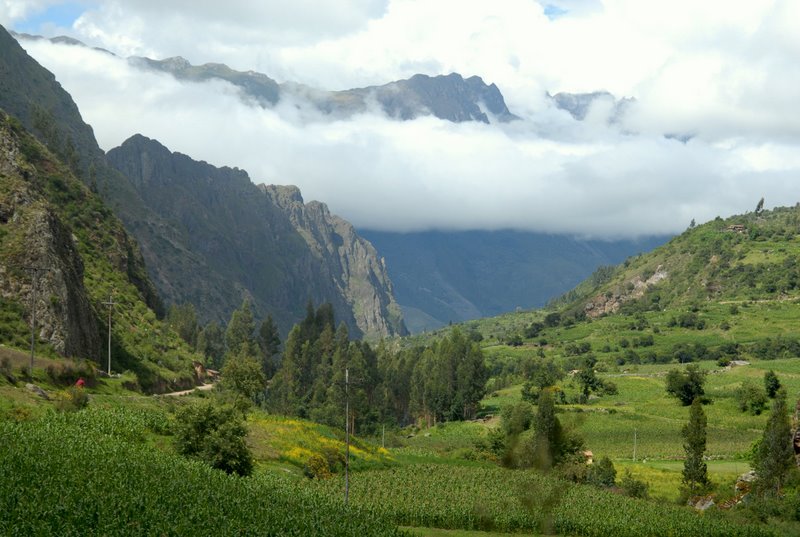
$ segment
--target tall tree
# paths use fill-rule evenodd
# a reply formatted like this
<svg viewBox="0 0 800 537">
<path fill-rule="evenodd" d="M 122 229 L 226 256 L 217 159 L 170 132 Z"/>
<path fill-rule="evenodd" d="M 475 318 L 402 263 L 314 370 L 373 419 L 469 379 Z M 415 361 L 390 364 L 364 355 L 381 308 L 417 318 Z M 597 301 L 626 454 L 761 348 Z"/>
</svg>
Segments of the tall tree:
<svg viewBox="0 0 800 537">
<path fill-rule="evenodd" d="M 703 459 L 706 449 L 707 433 L 706 435 L 707 421 L 700 399 L 696 397 L 690 407 L 688 423 L 681 429 L 684 442 L 683 446 L 686 454 L 682 476 L 682 481 L 687 495 L 696 495 L 706 490 L 709 484 L 707 472 L 707 466 Z"/>
<path fill-rule="evenodd" d="M 263 392 L 266 381 L 260 365 L 254 356 L 256 351 L 246 342 L 240 348 L 238 353 L 229 355 L 221 372 L 223 385 L 235 392 L 238 396 L 242 396 L 252 401 L 258 393 Z"/>
<path fill-rule="evenodd" d="M 766 393 L 769 398 L 775 398 L 777 394 L 781 387 L 781 384 L 777 376 L 773 370 L 768 370 L 764 375 L 764 385 Z"/>
<path fill-rule="evenodd" d="M 776 495 L 785 481 L 789 471 L 794 466 L 794 453 L 790 419 L 787 413 L 785 390 L 780 390 L 773 401 L 771 412 L 759 446 L 754 458 L 753 464 L 757 475 L 757 488 L 763 495 Z"/>
<path fill-rule="evenodd" d="M 224 360 L 225 350 L 225 334 L 221 326 L 216 321 L 212 321 L 199 331 L 197 339 L 197 351 L 203 354 L 206 366 L 218 370 L 221 368 Z"/>
<path fill-rule="evenodd" d="M 534 434 L 528 455 L 532 466 L 542 470 L 548 470 L 555 465 L 559 456 L 562 437 L 562 427 L 555 413 L 555 404 L 551 389 L 545 389 L 540 393 L 537 411 L 534 421 Z"/>
<path fill-rule="evenodd" d="M 171 305 L 168 310 L 166 319 L 169 326 L 186 342 L 193 348 L 196 348 L 198 332 L 198 324 L 196 312 L 194 306 L 189 303 L 178 305 Z"/>
<path fill-rule="evenodd" d="M 277 327 L 271 315 L 269 315 L 262 322 L 259 328 L 258 337 L 258 343 L 261 353 L 262 369 L 267 378 L 271 378 L 275 373 L 277 366 L 275 359 L 280 352 L 280 348 L 281 342 Z"/>
<path fill-rule="evenodd" d="M 233 355 L 239 354 L 245 344 L 249 345 L 251 349 L 256 347 L 255 334 L 255 324 L 250 304 L 248 300 L 244 300 L 240 308 L 234 311 L 226 329 L 225 339 L 228 352 Z"/>
</svg>

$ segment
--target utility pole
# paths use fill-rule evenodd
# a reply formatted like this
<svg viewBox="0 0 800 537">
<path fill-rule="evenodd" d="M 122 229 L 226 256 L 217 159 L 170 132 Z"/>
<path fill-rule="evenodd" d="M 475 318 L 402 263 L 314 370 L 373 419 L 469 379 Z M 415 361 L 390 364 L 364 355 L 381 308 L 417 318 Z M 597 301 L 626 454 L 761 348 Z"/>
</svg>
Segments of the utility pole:
<svg viewBox="0 0 800 537">
<path fill-rule="evenodd" d="M 47 268 L 32 266 L 28 266 L 24 268 L 32 274 L 32 289 L 31 312 L 31 348 L 29 368 L 29 379 L 32 383 L 33 378 L 34 358 L 35 354 L 36 330 L 36 303 L 38 280 L 39 274 L 48 270 Z"/>
<path fill-rule="evenodd" d="M 111 375 L 111 338 L 112 316 L 113 306 L 118 303 L 113 301 L 112 295 L 110 295 L 108 301 L 101 304 L 108 306 L 108 372 L 109 378 Z"/>
<path fill-rule="evenodd" d="M 349 413 L 349 369 L 345 368 L 345 384 L 346 406 L 345 424 L 346 434 L 345 482 L 345 496 L 344 501 L 346 507 L 348 503 L 349 491 L 349 467 L 350 443 L 349 430 L 350 426 Z"/>
</svg>

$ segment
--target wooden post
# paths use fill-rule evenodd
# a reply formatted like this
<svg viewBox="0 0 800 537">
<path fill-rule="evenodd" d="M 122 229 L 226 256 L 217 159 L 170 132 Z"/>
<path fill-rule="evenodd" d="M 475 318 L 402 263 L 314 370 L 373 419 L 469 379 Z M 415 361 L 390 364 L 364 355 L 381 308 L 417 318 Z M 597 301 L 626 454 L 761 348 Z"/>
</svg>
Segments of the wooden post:
<svg viewBox="0 0 800 537">
<path fill-rule="evenodd" d="M 346 450 L 345 473 L 345 495 L 344 502 L 346 506 L 348 504 L 349 490 L 349 468 L 350 442 L 349 431 L 350 427 L 349 414 L 349 369 L 345 369 L 345 374 L 346 409 L 345 423 L 346 435 Z"/>
<path fill-rule="evenodd" d="M 112 315 L 113 307 L 116 303 L 113 301 L 113 297 L 110 295 L 108 301 L 101 304 L 107 305 L 109 309 L 108 314 L 108 357 L 107 372 L 110 378 L 111 374 L 111 341 Z"/>
</svg>

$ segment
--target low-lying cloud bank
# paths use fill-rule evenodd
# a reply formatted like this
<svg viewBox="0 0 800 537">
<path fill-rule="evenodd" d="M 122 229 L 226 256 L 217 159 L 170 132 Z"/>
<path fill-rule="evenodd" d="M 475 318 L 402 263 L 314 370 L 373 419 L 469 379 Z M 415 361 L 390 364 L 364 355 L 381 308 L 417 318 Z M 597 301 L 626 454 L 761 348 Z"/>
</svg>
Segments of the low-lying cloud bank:
<svg viewBox="0 0 800 537">
<path fill-rule="evenodd" d="M 556 108 L 539 87 L 533 87 L 521 106 L 510 110 L 523 119 L 506 124 L 452 123 L 429 117 L 405 122 L 389 119 L 376 110 L 337 122 L 310 110 L 308 104 L 284 99 L 272 110 L 243 102 L 236 88 L 222 82 L 182 83 L 169 76 L 134 68 L 124 60 L 89 48 L 23 41 L 29 53 L 52 72 L 73 97 L 106 151 L 136 132 L 157 139 L 172 149 L 215 164 L 245 168 L 255 182 L 299 185 L 306 199 L 326 201 L 332 210 L 362 228 L 395 231 L 434 229 L 517 229 L 600 237 L 628 237 L 679 232 L 694 218 L 699 222 L 752 209 L 763 195 L 769 206 L 800 202 L 800 126 L 794 116 L 781 118 L 774 103 L 765 107 L 764 114 L 724 109 L 697 113 L 677 105 L 671 113 L 653 105 L 660 100 L 639 99 L 620 123 L 609 123 L 610 108 L 599 102 L 583 122 Z M 695 135 L 687 143 L 663 137 L 666 132 Z M 517 103 L 523 90 L 513 88 Z M 782 100 L 781 87 L 774 98 Z"/>
</svg>

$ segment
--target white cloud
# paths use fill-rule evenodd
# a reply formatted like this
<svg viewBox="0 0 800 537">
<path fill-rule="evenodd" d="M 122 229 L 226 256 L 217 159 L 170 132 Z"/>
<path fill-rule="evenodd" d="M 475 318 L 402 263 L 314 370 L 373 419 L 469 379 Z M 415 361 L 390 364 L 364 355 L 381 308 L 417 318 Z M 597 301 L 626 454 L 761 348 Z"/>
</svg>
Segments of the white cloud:
<svg viewBox="0 0 800 537">
<path fill-rule="evenodd" d="M 273 111 L 246 106 L 237 98 L 235 89 L 224 84 L 180 84 L 166 75 L 145 74 L 114 58 L 72 47 L 25 43 L 31 54 L 52 71 L 72 94 L 106 150 L 138 131 L 199 160 L 246 168 L 255 181 L 298 184 L 307 199 L 326 200 L 334 211 L 363 227 L 401 230 L 437 228 L 514 228 L 608 236 L 676 232 L 689 222 L 751 209 L 762 195 L 768 204 L 794 204 L 798 197 L 800 118 L 795 112 L 796 90 L 800 83 L 800 4 L 786 0 L 758 0 L 740 3 L 679 0 L 663 3 L 622 0 L 549 2 L 568 12 L 550 21 L 541 5 L 529 0 L 415 2 L 408 0 L 315 3 L 312 11 L 303 3 L 291 4 L 238 2 L 173 2 L 166 6 L 149 0 L 107 2 L 83 15 L 75 25 L 78 36 L 117 52 L 163 57 L 181 54 L 196 63 L 221 60 L 239 69 L 257 69 L 279 79 L 291 79 L 333 89 L 383 83 L 419 72 L 477 74 L 499 86 L 512 110 L 524 120 L 505 125 L 453 124 L 431 118 L 399 123 L 373 113 L 338 122 L 323 121 L 284 102 Z M 621 126 L 608 127 L 609 103 L 598 103 L 581 124 L 549 103 L 544 92 L 601 90 L 638 99 Z M 663 138 L 663 133 L 695 135 L 687 144 Z"/>
</svg>

